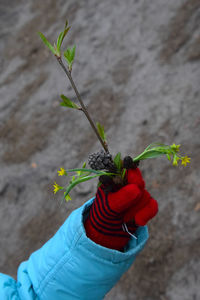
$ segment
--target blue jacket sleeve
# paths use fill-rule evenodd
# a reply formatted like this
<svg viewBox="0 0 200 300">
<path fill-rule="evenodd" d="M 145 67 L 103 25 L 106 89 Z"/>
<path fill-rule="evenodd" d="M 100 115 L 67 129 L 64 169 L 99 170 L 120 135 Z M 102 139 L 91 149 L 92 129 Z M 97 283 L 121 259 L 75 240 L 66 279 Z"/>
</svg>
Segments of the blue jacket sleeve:
<svg viewBox="0 0 200 300">
<path fill-rule="evenodd" d="M 94 299 L 98 300 L 103 299 L 106 293 L 113 287 L 123 274 L 132 264 L 136 256 L 143 248 L 148 238 L 148 231 L 146 226 L 138 228 L 136 232 L 137 239 L 131 238 L 125 252 L 121 252 L 103 247 L 95 243 L 87 238 L 83 224 L 93 200 L 91 199 L 78 209 L 72 212 L 65 222 L 56 233 L 42 248 L 31 254 L 28 260 L 20 264 L 18 271 L 17 282 L 7 275 L 0 274 L 0 299 L 19 300 L 47 300 Z"/>
</svg>

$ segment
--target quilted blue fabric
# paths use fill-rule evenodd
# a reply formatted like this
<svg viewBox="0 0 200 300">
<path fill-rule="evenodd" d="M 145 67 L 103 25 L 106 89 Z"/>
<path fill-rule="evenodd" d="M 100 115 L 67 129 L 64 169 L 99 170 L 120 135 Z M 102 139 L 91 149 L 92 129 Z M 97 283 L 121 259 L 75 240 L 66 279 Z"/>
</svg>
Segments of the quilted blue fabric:
<svg viewBox="0 0 200 300">
<path fill-rule="evenodd" d="M 103 247 L 95 243 L 86 236 L 85 230 L 83 224 L 93 200 L 93 198 L 77 209 L 73 211 L 54 236 L 41 248 L 32 254 L 27 261 L 21 263 L 18 270 L 17 282 L 11 277 L 4 274 L 0 274 L 0 300 L 52 300 L 89 299 L 94 300 L 103 299 L 106 293 L 113 287 L 123 274 L 132 264 L 136 256 L 143 248 L 148 238 L 148 230 L 146 226 L 138 228 L 136 233 L 137 239 L 132 238 L 127 246 L 125 251 L 121 252 Z"/>
</svg>

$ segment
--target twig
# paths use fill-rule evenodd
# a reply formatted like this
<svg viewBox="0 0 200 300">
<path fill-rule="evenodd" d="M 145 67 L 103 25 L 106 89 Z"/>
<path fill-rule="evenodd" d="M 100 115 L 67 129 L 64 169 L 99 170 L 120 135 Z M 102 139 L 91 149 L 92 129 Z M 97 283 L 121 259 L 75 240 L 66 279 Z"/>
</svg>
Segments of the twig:
<svg viewBox="0 0 200 300">
<path fill-rule="evenodd" d="M 62 68 L 66 74 L 72 86 L 79 101 L 81 106 L 82 110 L 86 116 L 91 126 L 99 140 L 104 149 L 107 153 L 109 152 L 107 144 L 103 141 L 96 128 L 93 121 L 92 120 L 84 104 L 78 91 L 71 75 L 71 72 L 67 70 L 67 69 L 63 63 L 62 59 L 61 58 L 56 56 L 57 59 Z"/>
</svg>

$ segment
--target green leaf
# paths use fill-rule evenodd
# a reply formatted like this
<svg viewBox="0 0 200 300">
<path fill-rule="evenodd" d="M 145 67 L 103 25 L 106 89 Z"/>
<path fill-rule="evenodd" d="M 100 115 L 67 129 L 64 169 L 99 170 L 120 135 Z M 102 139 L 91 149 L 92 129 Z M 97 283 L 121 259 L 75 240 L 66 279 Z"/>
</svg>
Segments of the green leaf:
<svg viewBox="0 0 200 300">
<path fill-rule="evenodd" d="M 60 51 L 61 43 L 62 45 L 63 36 L 64 32 L 61 32 L 58 37 L 57 42 L 57 47 L 58 51 Z"/>
<path fill-rule="evenodd" d="M 69 31 L 70 27 L 66 28 L 65 28 L 63 32 L 60 33 L 58 38 L 57 41 L 57 48 L 60 53 L 60 49 L 65 36 L 66 36 L 67 32 Z"/>
<path fill-rule="evenodd" d="M 71 53 L 70 48 L 66 48 L 68 49 L 64 52 L 64 56 L 68 63 L 69 65 L 71 62 Z"/>
<path fill-rule="evenodd" d="M 120 152 L 118 153 L 117 154 L 114 159 L 115 160 L 113 160 L 115 165 L 120 172 L 121 170 L 122 165 L 121 158 L 121 153 Z"/>
<path fill-rule="evenodd" d="M 76 109 L 80 110 L 81 109 L 78 105 L 73 102 L 68 98 L 64 95 L 63 94 L 59 97 L 61 97 L 63 101 L 59 104 L 62 106 L 63 106 Z"/>
<path fill-rule="evenodd" d="M 122 175 L 122 179 L 124 179 L 126 172 L 126 170 L 127 169 L 123 168 L 122 173 L 121 177 Z"/>
<path fill-rule="evenodd" d="M 68 32 L 71 27 L 70 25 L 68 28 L 65 28 L 63 36 L 63 40 L 64 38 Z"/>
<path fill-rule="evenodd" d="M 57 40 L 57 48 L 59 52 L 60 50 L 60 48 L 62 44 L 63 40 L 70 28 L 69 26 L 67 29 L 68 24 L 68 20 L 66 20 L 65 24 L 64 31 L 62 31 L 59 35 L 58 39 Z"/>
<path fill-rule="evenodd" d="M 39 35 L 42 40 L 47 47 L 52 51 L 54 55 L 57 55 L 57 51 L 56 50 L 50 43 L 46 38 L 41 32 L 38 32 Z"/>
<path fill-rule="evenodd" d="M 145 153 L 148 149 L 148 151 L 151 150 L 157 150 L 161 151 L 159 150 L 166 151 L 168 149 L 170 149 L 170 146 L 160 143 L 155 143 L 155 142 L 151 144 L 144 150 Z"/>
<path fill-rule="evenodd" d="M 76 46 L 75 46 L 71 49 L 69 46 L 67 49 L 64 53 L 64 56 L 67 61 L 68 65 L 71 70 L 73 62 L 74 61 Z"/>
<path fill-rule="evenodd" d="M 75 44 L 71 50 L 71 54 L 70 52 L 71 56 L 71 62 L 75 61 L 74 60 L 76 48 L 76 46 Z"/>
<path fill-rule="evenodd" d="M 162 151 L 153 150 L 149 150 L 145 152 L 139 156 L 139 160 L 143 160 L 145 159 L 158 157 L 165 154 L 166 153 L 160 152 Z"/>
<path fill-rule="evenodd" d="M 106 141 L 106 137 L 105 133 L 104 128 L 98 121 L 96 124 L 98 132 L 100 136 L 104 142 Z"/>
</svg>

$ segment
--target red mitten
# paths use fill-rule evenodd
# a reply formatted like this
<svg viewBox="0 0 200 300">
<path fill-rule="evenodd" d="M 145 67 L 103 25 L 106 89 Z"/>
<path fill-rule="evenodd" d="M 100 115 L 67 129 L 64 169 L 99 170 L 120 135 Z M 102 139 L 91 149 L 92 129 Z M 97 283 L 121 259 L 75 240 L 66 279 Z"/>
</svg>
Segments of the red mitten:
<svg viewBox="0 0 200 300">
<path fill-rule="evenodd" d="M 158 206 L 156 202 L 145 189 L 145 184 L 140 171 L 139 168 L 127 170 L 127 178 L 128 184 L 120 189 L 119 191 L 107 193 L 100 187 L 99 187 L 94 201 L 90 209 L 89 215 L 85 222 L 85 228 L 87 236 L 96 243 L 105 247 L 122 251 L 128 242 L 131 236 L 135 231 L 138 226 L 144 226 L 149 220 L 155 216 L 158 210 Z"/>
</svg>

